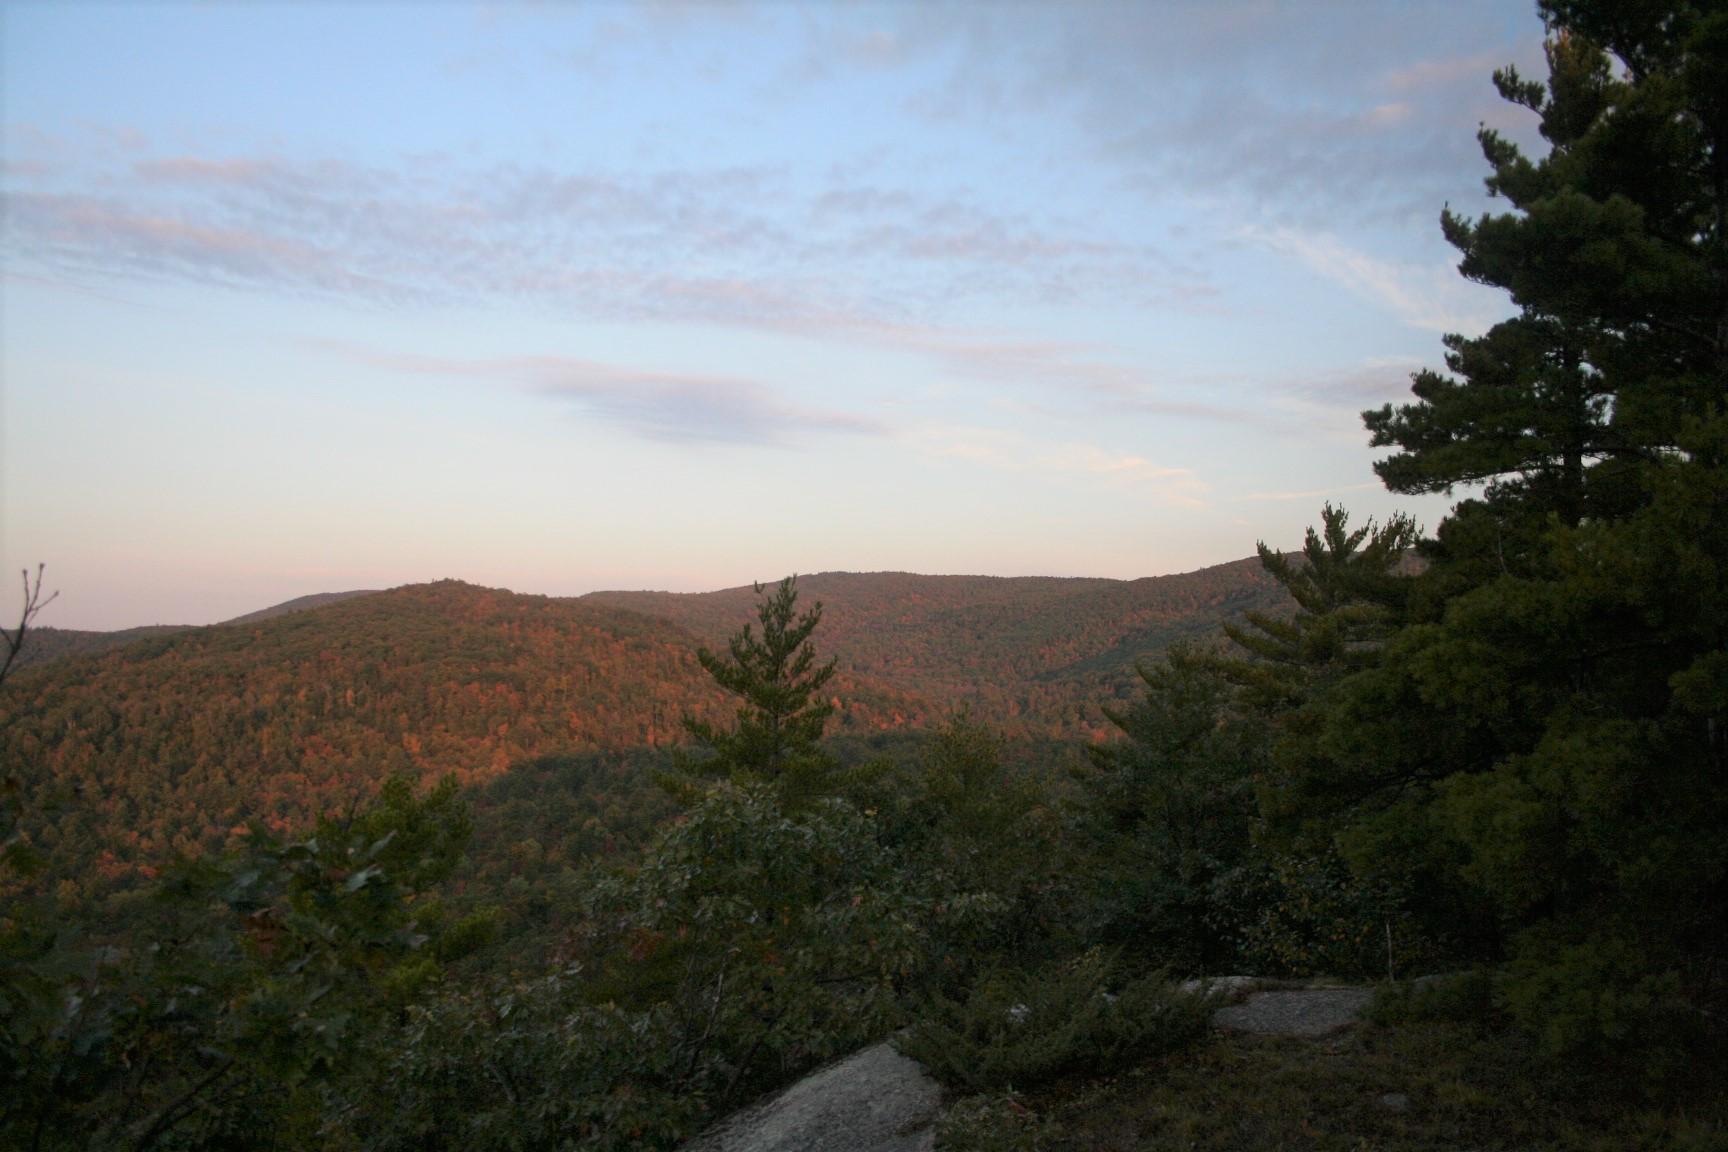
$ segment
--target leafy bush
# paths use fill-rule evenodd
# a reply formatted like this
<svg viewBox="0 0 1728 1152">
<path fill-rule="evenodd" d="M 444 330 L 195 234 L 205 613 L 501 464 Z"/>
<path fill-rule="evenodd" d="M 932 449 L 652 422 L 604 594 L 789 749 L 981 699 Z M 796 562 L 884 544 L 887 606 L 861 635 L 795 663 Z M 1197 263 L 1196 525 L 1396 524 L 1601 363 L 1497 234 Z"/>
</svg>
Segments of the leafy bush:
<svg viewBox="0 0 1728 1152">
<path fill-rule="evenodd" d="M 1494 1014 L 1495 979 L 1492 970 L 1477 969 L 1418 981 L 1387 985 L 1377 990 L 1369 1015 L 1377 1023 L 1389 1026 L 1413 1022 L 1443 1021 L 1488 1025 Z"/>
<path fill-rule="evenodd" d="M 936 1146 L 939 1152 L 1043 1152 L 1054 1147 L 1060 1133 L 1056 1121 L 1040 1116 L 1021 1102 L 1014 1093 L 967 1097 L 954 1104 L 937 1125 Z"/>
<path fill-rule="evenodd" d="M 916 764 L 878 764 L 848 775 L 846 795 L 857 808 L 874 815 L 886 846 L 898 857 L 909 884 L 930 913 L 929 975 L 945 992 L 969 986 L 979 972 L 1001 964 L 1070 954 L 1076 945 L 1062 945 L 1078 933 L 1084 872 L 1076 867 L 1056 781 L 1047 773 L 1034 773 L 1005 764 L 998 736 L 961 712 L 925 741 Z"/>
<path fill-rule="evenodd" d="M 1033 1088 L 1065 1075 L 1099 1072 L 1128 1061 L 1179 1048 L 1205 1032 L 1213 1004 L 1209 997 L 1180 992 L 1159 974 L 1126 981 L 1113 991 L 1114 964 L 1096 949 L 1067 962 L 1041 969 L 1001 971 L 979 982 L 963 1002 L 938 995 L 930 1000 L 923 1018 L 895 1043 L 945 1083 L 974 1092 Z"/>
<path fill-rule="evenodd" d="M 1334 852 L 1311 856 L 1267 855 L 1227 874 L 1212 886 L 1209 914 L 1220 932 L 1234 932 L 1246 969 L 1262 974 L 1298 977 L 1327 976 L 1350 979 L 1380 979 L 1397 972 L 1429 969 L 1437 951 L 1402 907 L 1397 894 L 1387 883 L 1358 879 Z"/>
<path fill-rule="evenodd" d="M 841 800 L 802 800 L 792 811 L 773 783 L 712 784 L 680 821 L 664 830 L 633 869 L 591 872 L 581 900 L 582 929 L 570 943 L 575 963 L 541 980 L 451 990 L 441 1001 L 415 1011 L 355 1111 L 367 1145 L 380 1149 L 644 1149 L 669 1147 L 693 1134 L 710 1116 L 885 1033 L 899 1020 L 896 993 L 905 976 L 922 961 L 924 912 L 912 901 L 869 816 Z"/>
<path fill-rule="evenodd" d="M 1524 935 L 1497 991 L 1497 1002 L 1536 1039 L 1542 1052 L 1576 1074 L 1606 1073 L 1621 1081 L 1628 1075 L 1656 1082 L 1682 1073 L 1703 1041 L 1698 1020 L 1685 1001 L 1677 973 L 1653 962 L 1630 932 L 1617 935 L 1609 925 L 1585 939 L 1565 940 L 1555 931 L 1532 930 Z M 1720 1062 L 1722 1049 L 1715 1047 L 1705 1054 Z"/>
<path fill-rule="evenodd" d="M 798 1071 L 883 1035 L 898 1020 L 897 990 L 923 960 L 923 916 L 867 816 L 839 799 L 811 803 L 790 814 L 773 785 L 721 783 L 653 845 L 634 872 L 598 879 L 587 895 L 588 934 L 580 953 L 589 964 L 589 997 L 636 1007 L 670 1005 L 685 1032 L 680 1043 L 726 1053 L 739 1089 L 763 1089 Z"/>
<path fill-rule="evenodd" d="M 447 877 L 468 836 L 468 818 L 453 779 L 418 797 L 407 780 L 388 781 L 373 804 L 346 821 L 321 821 L 314 836 L 284 843 L 258 829 L 235 854 L 183 863 L 163 879 L 152 899 L 156 918 L 152 931 L 104 949 L 81 944 L 72 933 L 34 939 L 38 954 L 0 967 L 0 1000 L 7 1008 L 0 1052 L 0 1146 L 45 1149 L 298 1148 L 320 1145 L 329 1134 L 330 1104 L 350 1077 L 375 1063 L 389 1023 L 440 979 L 428 927 L 416 919 L 417 897 Z"/>
<path fill-rule="evenodd" d="M 377 1150 L 504 1152 L 527 1148 L 566 1148 L 604 1152 L 669 1147 L 693 1134 L 704 1120 L 716 1085 L 725 1079 L 712 1054 L 688 1053 L 679 1045 L 679 1022 L 664 1006 L 635 1012 L 612 1005 L 585 1005 L 579 972 L 564 972 L 496 991 L 456 992 L 431 1005 L 415 1009 L 353 1113 L 351 1128 L 366 1147 Z"/>
</svg>

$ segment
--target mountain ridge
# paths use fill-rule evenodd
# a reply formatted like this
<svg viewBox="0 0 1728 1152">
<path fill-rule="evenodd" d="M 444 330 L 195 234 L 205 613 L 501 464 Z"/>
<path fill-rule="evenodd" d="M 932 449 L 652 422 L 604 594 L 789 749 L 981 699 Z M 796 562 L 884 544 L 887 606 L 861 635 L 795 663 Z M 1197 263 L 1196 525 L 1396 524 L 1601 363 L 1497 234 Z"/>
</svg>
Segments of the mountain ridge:
<svg viewBox="0 0 1728 1152">
<path fill-rule="evenodd" d="M 96 654 L 143 639 L 154 638 L 199 628 L 254 623 L 363 596 L 376 594 L 379 589 L 309 594 L 209 625 L 147 625 L 115 630 L 68 629 L 51 626 L 39 626 L 29 629 L 29 642 L 21 651 L 15 666 L 21 668 L 69 657 Z"/>
<path fill-rule="evenodd" d="M 32 648 L 19 655 L 22 663 L 40 663 L 64 654 L 83 654 L 140 638 L 200 628 L 259 622 L 295 612 L 312 610 L 349 599 L 425 584 L 452 583 L 555 600 L 610 599 L 617 597 L 715 597 L 754 596 L 754 585 L 746 584 L 694 592 L 677 592 L 661 589 L 598 589 L 565 597 L 478 584 L 457 578 L 396 585 L 389 589 L 359 589 L 310 593 L 208 624 L 164 624 L 138 625 L 117 629 L 76 629 L 43 624 L 31 628 Z M 900 578 L 918 581 L 950 581 L 976 584 L 1119 587 L 1173 579 L 1259 563 L 1252 557 L 1175 573 L 1132 578 L 1034 575 L 1006 576 L 964 573 L 929 574 L 897 569 L 861 571 L 839 569 L 796 575 L 803 589 L 827 580 Z"/>
<path fill-rule="evenodd" d="M 35 829 L 57 875 L 122 883 L 176 854 L 199 854 L 226 846 L 254 819 L 282 832 L 349 809 L 394 772 L 425 781 L 448 775 L 480 787 L 547 758 L 664 754 L 685 741 L 685 715 L 725 722 L 735 705 L 702 670 L 696 655 L 755 618 L 752 588 L 683 594 L 629 593 L 547 598 L 448 580 L 318 601 L 304 608 L 212 626 L 156 629 L 101 650 L 23 667 L 0 694 L 0 754 L 21 767 L 30 809 L 45 814 Z M 825 603 L 815 647 L 836 661 L 830 734 L 869 741 L 933 727 L 963 708 L 1016 743 L 1100 740 L 1111 730 L 1100 709 L 1137 691 L 1133 667 L 1178 639 L 1215 637 L 1220 623 L 1247 610 L 1276 611 L 1284 593 L 1247 561 L 1178 576 L 1132 581 L 817 574 L 800 580 L 805 605 Z"/>
</svg>

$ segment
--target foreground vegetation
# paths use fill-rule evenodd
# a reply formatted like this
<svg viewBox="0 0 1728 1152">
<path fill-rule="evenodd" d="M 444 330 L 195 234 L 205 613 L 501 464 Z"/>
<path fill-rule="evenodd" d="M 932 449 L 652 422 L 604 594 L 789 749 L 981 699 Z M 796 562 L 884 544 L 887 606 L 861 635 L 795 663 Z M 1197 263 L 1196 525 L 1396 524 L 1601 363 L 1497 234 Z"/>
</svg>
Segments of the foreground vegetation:
<svg viewBox="0 0 1728 1152">
<path fill-rule="evenodd" d="M 1543 1060 L 1528 1037 L 1501 1020 L 1397 1016 L 1321 1040 L 1214 1037 L 1171 1058 L 1121 1069 L 1117 1076 L 1028 1101 L 1043 1118 L 1042 1148 L 1067 1152 L 1138 1152 L 1173 1148 L 1201 1152 L 1461 1152 L 1471 1150 L 1569 1149 L 1579 1152 L 1639 1152 L 1674 1148 L 1702 1152 L 1728 1147 L 1728 1114 L 1714 1068 L 1670 1085 L 1668 1106 L 1658 1106 L 1561 1075 Z"/>
<path fill-rule="evenodd" d="M 401 775 L 309 828 L 259 822 L 126 892 L 117 918 L 73 922 L 80 896 L 34 883 L 48 776 L 36 717 L 8 741 L 5 861 L 13 894 L 0 925 L 0 1141 L 23 1148 L 617 1149 L 672 1146 L 718 1113 L 895 1028 L 956 1091 L 948 1147 L 1712 1147 L 1723 1140 L 1728 966 L 1728 393 L 1728 12 L 1713 4 L 1547 0 L 1549 81 L 1496 74 L 1502 95 L 1538 116 L 1550 153 L 1532 160 L 1490 129 L 1480 139 L 1508 213 L 1444 222 L 1468 277 L 1509 290 L 1518 313 L 1479 338 L 1449 337 L 1447 371 L 1416 374 L 1413 403 L 1366 413 L 1387 485 L 1399 492 L 1471 490 L 1429 539 L 1404 518 L 1362 526 L 1328 505 L 1298 558 L 1261 551 L 1293 614 L 1249 613 L 1214 643 L 1178 648 L 1142 673 L 1139 697 L 1104 710 L 1119 735 L 1067 771 L 1006 758 L 998 732 L 962 715 L 924 741 L 876 750 L 826 743 L 839 675 L 816 651 L 821 605 L 801 610 L 794 581 L 759 591 L 756 620 L 692 662 L 644 617 L 616 641 L 671 671 L 713 681 L 682 726 L 690 745 L 647 761 L 534 762 L 569 803 L 551 809 L 497 781 L 473 809 L 454 782 L 429 789 Z M 1380 1025 L 1313 1047 L 1203 1039 L 1209 1004 L 1169 978 L 1236 971 L 1381 981 L 1459 969 L 1483 975 L 1384 1000 Z M 516 842 L 504 873 L 462 862 L 483 812 L 515 820 L 541 807 L 581 821 L 587 850 Z M 427 706 L 458 719 L 439 739 L 486 731 L 514 688 L 505 675 Z M 351 730 L 390 766 L 423 737 L 394 715 Z M 318 724 L 280 693 L 249 708 L 283 707 L 297 741 L 319 740 Z M 657 775 L 661 799 L 612 803 L 612 781 Z M 160 788 L 223 765 L 183 762 L 165 747 Z M 75 791 L 54 829 L 79 829 Z M 525 646 L 556 644 L 554 630 L 527 628 Z"/>
</svg>

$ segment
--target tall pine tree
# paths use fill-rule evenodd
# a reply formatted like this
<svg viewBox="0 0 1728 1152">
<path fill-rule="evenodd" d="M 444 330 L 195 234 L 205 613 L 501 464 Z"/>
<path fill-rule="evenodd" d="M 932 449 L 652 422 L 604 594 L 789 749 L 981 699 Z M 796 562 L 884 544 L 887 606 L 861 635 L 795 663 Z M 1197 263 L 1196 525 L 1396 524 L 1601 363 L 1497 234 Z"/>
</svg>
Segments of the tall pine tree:
<svg viewBox="0 0 1728 1152">
<path fill-rule="evenodd" d="M 1319 744 L 1337 774 L 1382 785 L 1342 838 L 1361 869 L 1449 878 L 1460 901 L 1484 900 L 1498 925 L 1482 943 L 1511 957 L 1504 1002 L 1560 1052 L 1650 1054 L 1692 1026 L 1722 1020 L 1728 989 L 1728 689 L 1728 206 L 1728 5 L 1674 0 L 1544 0 L 1550 76 L 1544 85 L 1505 69 L 1494 77 L 1502 96 L 1538 116 L 1548 152 L 1534 159 L 1492 129 L 1480 134 L 1492 191 L 1511 207 L 1470 222 L 1448 213 L 1442 221 L 1467 277 L 1508 291 L 1519 313 L 1479 338 L 1448 337 L 1447 373 L 1418 373 L 1411 404 L 1364 414 L 1375 444 L 1397 449 L 1378 469 L 1391 489 L 1413 493 L 1484 484 L 1440 526 L 1411 614 L 1378 666 L 1351 677 L 1332 696 Z"/>
<path fill-rule="evenodd" d="M 1381 643 L 1401 624 L 1409 582 L 1401 568 L 1406 552 L 1415 544 L 1420 531 L 1410 517 L 1398 513 L 1379 526 L 1372 520 L 1352 531 L 1347 510 L 1325 504 L 1320 529 L 1308 528 L 1301 553 L 1290 557 L 1259 543 L 1258 553 L 1262 566 L 1294 600 L 1297 611 L 1287 616 L 1248 612 L 1243 625 L 1225 624 L 1224 631 L 1242 655 L 1223 664 L 1228 675 L 1246 688 L 1251 701 L 1267 712 L 1293 709 L 1309 699 L 1317 684 L 1372 662 Z"/>
</svg>

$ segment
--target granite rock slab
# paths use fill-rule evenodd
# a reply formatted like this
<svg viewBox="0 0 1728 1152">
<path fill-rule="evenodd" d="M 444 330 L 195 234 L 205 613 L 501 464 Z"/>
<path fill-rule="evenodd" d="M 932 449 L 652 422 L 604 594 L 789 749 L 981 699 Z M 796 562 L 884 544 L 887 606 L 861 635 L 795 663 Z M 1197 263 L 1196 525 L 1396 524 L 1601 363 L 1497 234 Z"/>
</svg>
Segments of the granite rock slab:
<svg viewBox="0 0 1728 1152">
<path fill-rule="evenodd" d="M 733 1115 L 683 1148 L 686 1152 L 934 1152 L 934 1126 L 940 1114 L 941 1089 L 920 1064 L 883 1042 L 858 1052 L 800 1080 L 778 1094 Z"/>
</svg>

